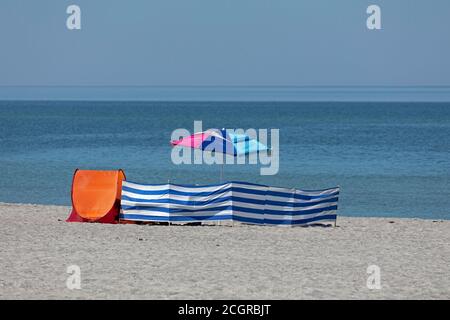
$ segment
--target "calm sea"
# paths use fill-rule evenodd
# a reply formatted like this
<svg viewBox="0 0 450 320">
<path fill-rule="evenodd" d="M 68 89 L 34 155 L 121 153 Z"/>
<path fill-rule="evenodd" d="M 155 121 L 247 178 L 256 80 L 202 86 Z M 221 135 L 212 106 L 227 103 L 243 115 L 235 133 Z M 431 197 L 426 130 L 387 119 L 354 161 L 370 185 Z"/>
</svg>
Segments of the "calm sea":
<svg viewBox="0 0 450 320">
<path fill-rule="evenodd" d="M 15 102 L 0 102 L 0 202 L 58 204 L 69 205 L 72 173 L 76 168 L 93 169 L 124 169 L 129 180 L 146 183 L 162 183 L 166 182 L 207 184 L 219 182 L 220 167 L 204 165 L 175 165 L 171 163 L 169 141 L 172 130 L 179 128 L 193 129 L 193 120 L 202 120 L 205 128 L 280 128 L 280 172 L 275 176 L 261 176 L 257 165 L 226 165 L 224 175 L 227 180 L 236 180 L 307 189 L 324 188 L 340 185 L 342 189 L 339 214 L 353 216 L 381 216 L 450 219 L 450 103 L 439 103 L 281 102 L 36 102 L 29 101 Z"/>
</svg>

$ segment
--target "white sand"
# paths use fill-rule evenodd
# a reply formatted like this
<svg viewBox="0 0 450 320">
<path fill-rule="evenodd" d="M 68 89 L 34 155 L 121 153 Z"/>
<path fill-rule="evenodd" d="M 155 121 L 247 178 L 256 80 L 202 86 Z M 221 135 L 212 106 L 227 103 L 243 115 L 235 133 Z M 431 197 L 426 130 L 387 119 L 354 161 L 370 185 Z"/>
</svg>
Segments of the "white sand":
<svg viewBox="0 0 450 320">
<path fill-rule="evenodd" d="M 0 299 L 71 299 L 75 298 L 154 299 L 398 299 L 450 299 L 450 221 L 439 221 L 411 219 L 359 218 L 338 218 L 338 228 L 329 227 L 291 228 L 239 225 L 234 227 L 220 226 L 165 226 L 88 224 L 63 222 L 69 213 L 69 207 L 7 204 L 0 204 Z M 78 265 L 81 269 L 81 290 L 71 290 L 66 287 L 68 265 Z M 381 290 L 367 289 L 367 266 L 377 264 L 381 270 Z"/>
</svg>

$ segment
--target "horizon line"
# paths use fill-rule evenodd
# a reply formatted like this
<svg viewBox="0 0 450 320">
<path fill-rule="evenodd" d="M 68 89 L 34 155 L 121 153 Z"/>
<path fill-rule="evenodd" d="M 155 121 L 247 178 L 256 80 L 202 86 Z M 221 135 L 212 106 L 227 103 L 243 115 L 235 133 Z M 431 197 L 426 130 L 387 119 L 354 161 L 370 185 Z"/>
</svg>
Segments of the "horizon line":
<svg viewBox="0 0 450 320">
<path fill-rule="evenodd" d="M 172 85 L 148 85 L 144 84 L 130 85 L 115 84 L 107 85 L 100 84 L 88 85 L 53 85 L 49 84 L 39 85 L 28 84 L 18 85 L 14 84 L 10 85 L 0 85 L 0 88 L 18 88 L 25 87 L 48 88 L 92 88 L 115 87 L 147 88 L 178 88 L 182 87 L 189 88 L 209 88 L 207 87 L 216 88 L 450 88 L 450 84 L 431 85 L 427 84 L 421 85 L 420 84 L 414 85 L 337 85 L 262 85 L 184 85 L 180 84 Z"/>
<path fill-rule="evenodd" d="M 245 102 L 252 103 L 321 103 L 395 103 L 419 103 L 442 104 L 450 103 L 450 99 L 448 100 L 384 100 L 383 99 L 377 100 L 337 100 L 339 99 L 331 100 L 214 100 L 210 99 L 200 100 L 190 100 L 182 99 L 178 100 L 156 99 L 152 100 L 152 99 L 100 99 L 35 99 L 4 99 L 0 98 L 0 103 L 3 102 L 128 102 L 145 103 L 149 102 L 166 103 L 241 103 Z"/>
</svg>

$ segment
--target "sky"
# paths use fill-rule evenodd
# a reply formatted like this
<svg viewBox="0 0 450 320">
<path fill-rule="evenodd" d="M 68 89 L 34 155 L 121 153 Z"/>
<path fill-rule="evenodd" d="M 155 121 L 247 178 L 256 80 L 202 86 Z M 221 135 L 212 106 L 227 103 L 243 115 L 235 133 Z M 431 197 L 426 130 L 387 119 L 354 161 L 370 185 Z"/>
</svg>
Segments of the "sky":
<svg viewBox="0 0 450 320">
<path fill-rule="evenodd" d="M 444 0 L 326 0 L 94 0 L 0 0 L 0 86 L 355 86 L 450 86 L 450 0 Z M 366 26 L 367 8 L 371 3 L 381 6 L 382 30 L 368 30 Z M 66 9 L 71 3 L 81 7 L 81 30 L 68 30 L 66 26 Z"/>
</svg>

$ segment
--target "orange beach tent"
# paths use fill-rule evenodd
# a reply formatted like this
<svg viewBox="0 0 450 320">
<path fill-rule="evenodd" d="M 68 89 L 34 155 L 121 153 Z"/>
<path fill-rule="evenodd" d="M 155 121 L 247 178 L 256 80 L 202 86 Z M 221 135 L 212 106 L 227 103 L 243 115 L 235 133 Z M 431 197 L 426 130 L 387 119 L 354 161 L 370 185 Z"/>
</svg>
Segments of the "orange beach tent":
<svg viewBox="0 0 450 320">
<path fill-rule="evenodd" d="M 122 185 L 122 181 L 126 179 L 123 170 L 102 171 L 94 170 L 82 170 L 76 169 L 73 176 L 71 196 L 72 198 L 72 211 L 69 217 L 66 221 L 71 222 L 89 222 L 112 223 L 117 223 L 117 219 L 120 209 L 120 202 Z"/>
</svg>

